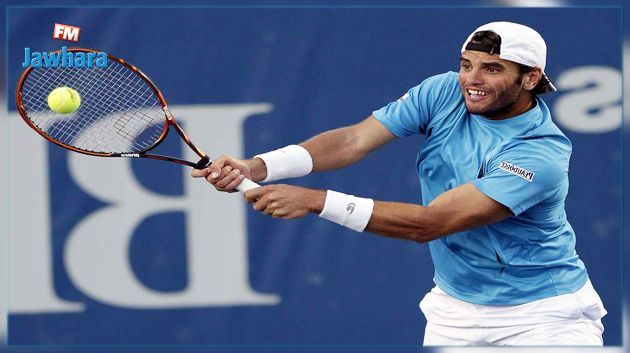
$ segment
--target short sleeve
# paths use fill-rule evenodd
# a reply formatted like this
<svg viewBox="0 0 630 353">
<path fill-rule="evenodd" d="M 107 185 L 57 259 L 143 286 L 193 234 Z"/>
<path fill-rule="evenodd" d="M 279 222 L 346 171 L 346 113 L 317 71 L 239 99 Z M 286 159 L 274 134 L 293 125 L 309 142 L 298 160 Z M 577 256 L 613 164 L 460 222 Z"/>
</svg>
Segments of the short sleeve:
<svg viewBox="0 0 630 353">
<path fill-rule="evenodd" d="M 442 99 L 445 90 L 453 88 L 453 81 L 458 82 L 454 73 L 449 73 L 433 76 L 425 80 L 419 85 L 412 88 L 399 99 L 386 105 L 380 109 L 373 112 L 373 115 L 393 134 L 398 137 L 402 137 L 417 134 L 425 134 L 428 125 L 434 112 Z"/>
<path fill-rule="evenodd" d="M 473 181 L 473 185 L 484 194 L 509 208 L 514 215 L 518 215 L 533 206 L 560 192 L 568 183 L 568 156 L 559 150 L 552 147 L 539 148 L 542 146 L 525 146 L 506 150 L 496 155 L 489 160 L 486 166 L 484 176 Z"/>
</svg>

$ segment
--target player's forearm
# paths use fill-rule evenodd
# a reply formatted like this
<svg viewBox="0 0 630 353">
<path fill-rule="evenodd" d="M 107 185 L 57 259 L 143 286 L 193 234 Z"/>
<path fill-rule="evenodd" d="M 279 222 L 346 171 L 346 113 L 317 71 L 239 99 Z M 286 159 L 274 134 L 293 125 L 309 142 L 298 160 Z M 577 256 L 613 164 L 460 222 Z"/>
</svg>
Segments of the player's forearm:
<svg viewBox="0 0 630 353">
<path fill-rule="evenodd" d="M 312 157 L 313 165 L 313 171 L 324 171 L 342 168 L 355 163 L 362 159 L 367 153 L 367 151 L 362 151 L 357 144 L 359 137 L 353 126 L 349 126 L 328 131 L 315 136 L 299 144 L 306 149 Z"/>
<path fill-rule="evenodd" d="M 358 137 L 356 132 L 353 127 L 344 127 L 319 134 L 300 144 L 300 146 L 304 147 L 312 160 L 312 171 L 323 171 L 341 168 L 355 163 L 365 156 L 366 151 L 361 151 L 357 146 L 356 141 Z M 267 176 L 267 166 L 261 158 L 254 158 L 247 161 L 253 181 L 263 181 Z"/>
<path fill-rule="evenodd" d="M 440 216 L 434 212 L 431 208 L 413 204 L 379 201 L 375 201 L 372 215 L 365 230 L 366 231 L 384 236 L 389 237 L 411 240 L 424 243 L 438 238 L 448 234 L 448 230 L 444 225 L 446 222 L 440 220 Z"/>
<path fill-rule="evenodd" d="M 386 127 L 372 115 L 358 124 L 324 132 L 303 142 L 299 146 L 291 145 L 259 155 L 255 158 L 247 161 L 254 181 L 270 181 L 303 176 L 313 171 L 324 171 L 341 168 L 356 163 L 369 153 L 396 138 Z"/>
<path fill-rule="evenodd" d="M 326 193 L 320 191 L 304 189 L 310 191 L 309 198 L 303 198 L 309 202 L 302 202 L 310 206 L 309 211 L 318 214 L 324 218 L 353 229 L 358 230 L 351 224 L 361 224 L 360 218 L 366 217 L 367 227 L 364 222 L 363 230 L 383 236 L 411 240 L 423 243 L 451 233 L 452 229 L 448 227 L 449 222 L 440 215 L 440 211 L 433 208 L 413 204 L 378 201 L 373 201 L 373 207 L 363 201 L 368 200 L 349 195 L 332 192 Z M 371 213 L 361 212 L 365 207 L 370 207 Z M 347 213 L 351 204 L 353 212 Z"/>
<path fill-rule="evenodd" d="M 365 230 L 381 235 L 414 240 L 420 242 L 427 242 L 454 233 L 495 223 L 513 215 L 509 208 L 495 201 L 481 192 L 472 183 L 466 183 L 443 193 L 434 199 L 427 207 L 411 204 L 387 202 L 375 202 L 371 217 Z"/>
</svg>

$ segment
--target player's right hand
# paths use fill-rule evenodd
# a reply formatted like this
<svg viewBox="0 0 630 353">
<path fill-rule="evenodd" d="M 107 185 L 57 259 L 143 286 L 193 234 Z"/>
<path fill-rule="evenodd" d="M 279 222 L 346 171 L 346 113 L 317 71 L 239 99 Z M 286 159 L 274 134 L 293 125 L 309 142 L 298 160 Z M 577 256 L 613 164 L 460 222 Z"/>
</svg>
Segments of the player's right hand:
<svg viewBox="0 0 630 353">
<path fill-rule="evenodd" d="M 228 192 L 234 192 L 239 191 L 235 188 L 246 178 L 251 179 L 251 170 L 246 160 L 242 160 L 227 156 L 221 156 L 205 169 L 193 169 L 191 176 L 197 178 L 203 177 L 219 191 Z"/>
</svg>

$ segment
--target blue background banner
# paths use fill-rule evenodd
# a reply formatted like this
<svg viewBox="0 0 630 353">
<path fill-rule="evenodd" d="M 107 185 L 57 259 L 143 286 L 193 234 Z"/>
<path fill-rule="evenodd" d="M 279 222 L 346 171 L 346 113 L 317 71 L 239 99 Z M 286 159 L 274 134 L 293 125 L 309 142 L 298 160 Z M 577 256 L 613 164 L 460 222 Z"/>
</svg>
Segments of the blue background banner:
<svg viewBox="0 0 630 353">
<path fill-rule="evenodd" d="M 17 345 L 63 344 L 248 345 L 420 345 L 426 324 L 417 304 L 433 285 L 433 268 L 426 245 L 356 233 L 312 216 L 293 221 L 271 219 L 248 209 L 238 194 L 220 195 L 198 180 L 189 180 L 186 168 L 152 161 L 107 160 L 111 172 L 97 173 L 105 161 L 90 157 L 79 159 L 28 131 L 27 148 L 44 146 L 43 198 L 15 173 L 8 180 L 17 195 L 41 199 L 47 225 L 40 235 L 48 238 L 49 274 L 32 274 L 22 260 L 33 257 L 22 233 L 11 233 L 11 282 L 9 343 Z M 470 32 L 480 25 L 495 20 L 517 21 L 539 30 L 549 46 L 546 72 L 561 92 L 544 95 L 558 125 L 573 142 L 567 215 L 577 234 L 577 249 L 609 313 L 604 319 L 606 345 L 621 345 L 622 246 L 621 229 L 621 10 L 614 8 L 513 9 L 491 8 L 254 8 L 197 7 L 193 8 L 12 8 L 8 9 L 8 89 L 14 88 L 21 73 L 25 46 L 38 51 L 52 51 L 70 43 L 51 39 L 54 22 L 82 27 L 79 46 L 104 50 L 141 68 L 164 93 L 167 101 L 197 145 L 213 156 L 231 152 L 249 156 L 303 140 L 322 131 L 356 123 L 431 75 L 458 69 L 460 47 Z M 422 136 L 396 140 L 350 168 L 287 181 L 292 184 L 339 191 L 380 200 L 420 203 L 421 192 L 414 165 Z M 48 291 L 57 301 L 37 299 L 29 288 L 45 288 L 29 282 L 33 277 L 51 280 Z M 10 208 L 10 230 L 34 222 L 29 212 Z M 160 147 L 161 152 L 183 154 L 185 148 L 175 139 Z M 17 114 L 12 114 L 11 137 L 20 136 L 23 123 Z M 13 163 L 29 158 L 29 153 L 10 144 Z M 120 204 L 123 199 L 143 210 L 132 215 Z M 103 252 L 89 248 L 89 239 L 100 232 L 107 234 L 95 238 Z M 94 173 L 76 174 L 79 167 L 93 166 Z M 107 252 L 109 248 L 126 250 L 116 257 Z M 205 245 L 200 229 L 213 241 Z M 122 187 L 126 191 L 118 198 L 112 196 Z M 119 214 L 105 212 L 120 208 Z"/>
</svg>

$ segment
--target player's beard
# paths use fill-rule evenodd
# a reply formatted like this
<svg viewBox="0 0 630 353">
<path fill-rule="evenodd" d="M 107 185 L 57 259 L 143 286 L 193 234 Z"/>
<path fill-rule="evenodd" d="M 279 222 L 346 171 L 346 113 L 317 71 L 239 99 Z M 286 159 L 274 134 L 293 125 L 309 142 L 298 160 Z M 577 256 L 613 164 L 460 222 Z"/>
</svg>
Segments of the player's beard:
<svg viewBox="0 0 630 353">
<path fill-rule="evenodd" d="M 510 113 L 514 111 L 516 105 L 523 94 L 522 85 L 522 77 L 519 77 L 515 82 L 498 94 L 494 100 L 485 107 L 478 107 L 470 106 L 466 100 L 466 108 L 470 113 L 484 116 L 488 118 L 500 120 L 511 116 Z M 464 94 L 468 94 L 465 91 Z"/>
</svg>

